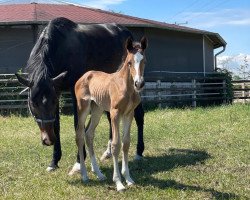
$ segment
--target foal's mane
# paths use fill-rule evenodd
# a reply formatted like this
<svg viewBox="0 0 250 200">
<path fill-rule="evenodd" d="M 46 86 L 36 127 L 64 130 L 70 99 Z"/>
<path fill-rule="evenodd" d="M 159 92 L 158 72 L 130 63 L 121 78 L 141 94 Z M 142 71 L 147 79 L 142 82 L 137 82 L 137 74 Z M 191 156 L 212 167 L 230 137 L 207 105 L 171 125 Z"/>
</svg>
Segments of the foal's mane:
<svg viewBox="0 0 250 200">
<path fill-rule="evenodd" d="M 67 33 L 77 26 L 75 23 L 65 18 L 58 18 L 56 19 L 51 21 L 44 29 L 40 35 L 32 51 L 27 63 L 25 70 L 29 75 L 29 78 L 31 82 L 37 82 L 43 79 L 45 80 L 54 76 L 57 70 L 55 65 L 54 65 L 53 61 L 55 58 L 55 54 L 58 47 L 59 43 L 58 41 L 62 41 L 62 38 L 65 38 L 67 35 Z"/>
</svg>

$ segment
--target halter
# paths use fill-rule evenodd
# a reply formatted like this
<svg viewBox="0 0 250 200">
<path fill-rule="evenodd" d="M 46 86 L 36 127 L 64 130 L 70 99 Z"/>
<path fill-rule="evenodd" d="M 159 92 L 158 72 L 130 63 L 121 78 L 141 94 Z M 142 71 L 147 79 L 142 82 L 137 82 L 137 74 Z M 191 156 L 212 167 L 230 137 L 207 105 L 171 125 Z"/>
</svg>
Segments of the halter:
<svg viewBox="0 0 250 200">
<path fill-rule="evenodd" d="M 36 122 L 41 124 L 41 127 L 43 127 L 43 124 L 50 123 L 54 123 L 55 122 L 55 118 L 49 119 L 42 119 L 35 117 L 35 116 L 32 111 L 30 107 L 30 94 L 31 92 L 29 88 L 28 97 L 28 108 L 31 115 L 34 119 Z"/>
</svg>

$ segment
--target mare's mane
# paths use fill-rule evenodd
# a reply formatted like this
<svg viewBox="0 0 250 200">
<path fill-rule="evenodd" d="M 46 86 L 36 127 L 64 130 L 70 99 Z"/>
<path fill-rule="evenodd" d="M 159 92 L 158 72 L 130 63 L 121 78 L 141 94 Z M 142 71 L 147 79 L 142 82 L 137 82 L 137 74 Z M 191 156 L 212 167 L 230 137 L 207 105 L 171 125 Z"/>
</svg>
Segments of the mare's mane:
<svg viewBox="0 0 250 200">
<path fill-rule="evenodd" d="M 74 22 L 71 21 L 64 18 L 58 18 L 56 19 L 51 21 L 44 29 L 40 35 L 32 51 L 27 63 L 25 70 L 29 75 L 30 82 L 37 82 L 44 79 L 45 80 L 54 76 L 55 76 L 56 70 L 53 61 L 55 57 L 55 53 L 58 47 L 59 43 L 58 41 L 62 41 L 62 37 L 63 38 L 67 37 L 67 33 L 77 26 Z"/>
</svg>

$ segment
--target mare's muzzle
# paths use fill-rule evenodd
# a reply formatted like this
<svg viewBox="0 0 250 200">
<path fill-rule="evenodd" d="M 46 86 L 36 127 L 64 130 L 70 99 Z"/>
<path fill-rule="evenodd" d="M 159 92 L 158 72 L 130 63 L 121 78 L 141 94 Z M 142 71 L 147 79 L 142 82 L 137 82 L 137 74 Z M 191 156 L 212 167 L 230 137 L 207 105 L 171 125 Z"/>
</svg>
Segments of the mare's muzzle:
<svg viewBox="0 0 250 200">
<path fill-rule="evenodd" d="M 43 145 L 50 146 L 54 144 L 56 140 L 56 137 L 54 131 L 54 123 L 48 123 L 44 124 L 38 123 L 41 133 L 41 140 Z"/>
</svg>

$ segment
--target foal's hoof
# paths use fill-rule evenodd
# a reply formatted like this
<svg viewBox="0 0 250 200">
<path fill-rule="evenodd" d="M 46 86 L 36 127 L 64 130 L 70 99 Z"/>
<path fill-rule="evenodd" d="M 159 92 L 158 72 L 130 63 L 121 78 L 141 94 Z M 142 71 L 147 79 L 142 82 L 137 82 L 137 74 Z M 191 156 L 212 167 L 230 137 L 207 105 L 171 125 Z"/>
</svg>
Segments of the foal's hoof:
<svg viewBox="0 0 250 200">
<path fill-rule="evenodd" d="M 104 160 L 106 160 L 112 157 L 112 154 L 110 152 L 106 151 L 105 151 L 101 157 L 100 159 L 102 163 Z"/>
<path fill-rule="evenodd" d="M 71 171 L 67 174 L 71 176 L 77 173 L 80 173 L 80 163 L 76 162 L 71 170 Z"/>
<path fill-rule="evenodd" d="M 136 183 L 132 180 L 128 181 L 125 182 L 127 182 L 127 186 L 131 186 L 135 184 Z"/>
<path fill-rule="evenodd" d="M 123 192 L 127 189 L 122 185 L 124 184 L 119 183 L 121 184 L 117 184 L 117 191 L 119 192 Z"/>
<path fill-rule="evenodd" d="M 55 166 L 51 166 L 47 167 L 46 171 L 49 172 L 55 171 L 55 170 L 59 168 L 58 165 L 53 165 Z"/>
</svg>

